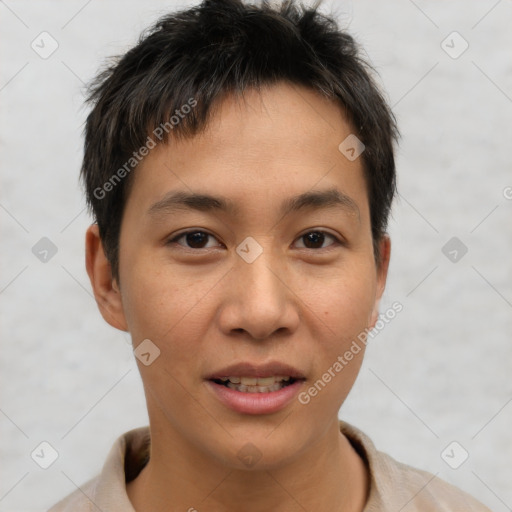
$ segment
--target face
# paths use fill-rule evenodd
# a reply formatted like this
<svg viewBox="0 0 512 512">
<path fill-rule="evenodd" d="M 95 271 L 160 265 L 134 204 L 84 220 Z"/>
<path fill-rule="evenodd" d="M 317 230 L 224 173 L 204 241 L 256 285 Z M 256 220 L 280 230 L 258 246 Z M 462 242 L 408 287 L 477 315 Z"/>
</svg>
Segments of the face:
<svg viewBox="0 0 512 512">
<path fill-rule="evenodd" d="M 337 148 L 352 131 L 339 106 L 305 88 L 281 84 L 256 92 L 247 92 L 244 100 L 226 99 L 219 106 L 206 131 L 187 140 L 173 140 L 152 150 L 138 167 L 124 213 L 120 237 L 119 284 L 104 292 L 95 289 L 104 316 L 113 326 L 130 331 L 134 343 L 145 355 L 138 362 L 144 386 L 152 428 L 192 448 L 203 456 L 237 468 L 244 464 L 240 455 L 250 441 L 261 457 L 258 467 L 274 467 L 305 452 L 337 422 L 337 413 L 357 377 L 365 346 L 348 361 L 343 357 L 359 334 L 375 323 L 387 270 L 389 239 L 382 240 L 382 265 L 376 265 L 373 251 L 368 201 L 361 158 L 350 162 Z M 87 260 L 90 274 L 94 274 L 94 257 L 91 250 Z"/>
</svg>

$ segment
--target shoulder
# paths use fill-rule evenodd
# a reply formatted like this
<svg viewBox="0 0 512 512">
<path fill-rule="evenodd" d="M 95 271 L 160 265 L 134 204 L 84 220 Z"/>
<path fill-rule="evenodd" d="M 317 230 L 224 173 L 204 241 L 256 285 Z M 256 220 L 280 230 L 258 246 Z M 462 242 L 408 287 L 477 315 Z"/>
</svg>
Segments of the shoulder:
<svg viewBox="0 0 512 512">
<path fill-rule="evenodd" d="M 379 483 L 380 492 L 384 502 L 388 503 L 394 499 L 404 512 L 429 511 L 450 512 L 456 510 L 463 510 L 467 512 L 491 512 L 488 508 L 467 493 L 443 480 L 434 474 L 412 467 L 397 461 L 388 455 L 377 451 L 376 463 L 377 471 L 381 473 L 375 478 Z"/>
<path fill-rule="evenodd" d="M 370 494 L 364 512 L 383 512 L 399 510 L 406 512 L 451 512 L 455 510 L 463 510 L 467 512 L 492 512 L 488 508 L 471 496 L 433 474 L 404 464 L 377 450 L 369 437 L 351 425 L 340 421 L 340 430 L 350 441 L 354 447 L 367 462 L 371 476 L 371 483 Z"/>
<path fill-rule="evenodd" d="M 148 460 L 150 441 L 150 434 L 149 427 L 141 427 L 127 432 L 118 438 L 113 445 L 108 455 L 101 471 L 98 475 L 79 487 L 73 492 L 53 506 L 48 512 L 95 512 L 99 510 L 110 511 L 134 512 L 126 491 L 126 482 L 134 479 Z"/>
</svg>

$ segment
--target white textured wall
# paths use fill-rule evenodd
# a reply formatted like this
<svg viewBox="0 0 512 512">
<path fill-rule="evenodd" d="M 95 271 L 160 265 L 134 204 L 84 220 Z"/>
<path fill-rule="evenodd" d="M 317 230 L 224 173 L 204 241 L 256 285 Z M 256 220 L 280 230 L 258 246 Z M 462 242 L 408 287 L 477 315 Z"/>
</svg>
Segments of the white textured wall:
<svg viewBox="0 0 512 512">
<path fill-rule="evenodd" d="M 396 203 L 390 227 L 393 243 L 392 263 L 383 309 L 398 299 L 405 309 L 372 341 L 359 380 L 339 415 L 370 434 L 378 448 L 409 464 L 425 468 L 469 491 L 496 512 L 512 509 L 512 343 L 512 199 L 512 154 L 512 0 L 434 2 L 401 0 L 380 2 L 367 0 L 354 2 L 331 2 L 367 51 L 381 78 L 404 134 L 397 158 L 401 199 Z M 99 471 L 112 442 L 124 431 L 148 422 L 142 388 L 127 336 L 107 326 L 98 314 L 84 269 L 83 240 L 88 221 L 77 179 L 81 156 L 81 130 L 85 115 L 81 86 L 93 76 L 104 56 L 120 53 L 134 43 L 140 30 L 168 8 L 183 6 L 184 2 L 86 1 L 6 1 L 0 2 L 0 49 L 1 167 L 0 216 L 3 261 L 0 271 L 1 332 L 0 365 L 0 511 L 42 511 Z M 439 454 L 454 439 L 469 452 L 469 459 L 457 470 L 449 468 Z M 40 469 L 29 455 L 44 440 L 60 452 L 57 461 L 47 470 Z M 41 59 L 29 45 L 43 31 L 48 31 L 60 46 L 48 59 Z M 455 60 L 444 51 L 440 43 L 455 30 L 470 44 L 467 50 Z M 45 264 L 36 258 L 31 249 L 42 237 L 48 237 L 59 251 Z M 450 238 L 457 237 L 469 251 L 455 264 L 441 250 Z M 463 48 L 463 41 L 452 35 L 446 41 L 453 56 Z"/>
</svg>

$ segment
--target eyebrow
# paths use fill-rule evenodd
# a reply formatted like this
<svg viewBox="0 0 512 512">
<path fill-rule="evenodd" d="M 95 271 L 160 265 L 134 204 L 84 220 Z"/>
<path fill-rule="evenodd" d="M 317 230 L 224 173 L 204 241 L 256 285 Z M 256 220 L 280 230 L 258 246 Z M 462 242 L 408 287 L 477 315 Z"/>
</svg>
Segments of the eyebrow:
<svg viewBox="0 0 512 512">
<path fill-rule="evenodd" d="M 150 207 L 148 213 L 153 216 L 173 213 L 182 210 L 194 210 L 206 212 L 213 211 L 221 211 L 235 216 L 239 211 L 238 205 L 229 199 L 219 196 L 214 196 L 207 194 L 176 191 L 169 193 Z M 350 214 L 355 214 L 360 220 L 360 211 L 358 205 L 352 198 L 335 188 L 330 188 L 322 191 L 310 191 L 285 199 L 281 205 L 280 213 L 283 217 L 293 212 L 297 212 L 308 209 L 339 208 Z"/>
</svg>

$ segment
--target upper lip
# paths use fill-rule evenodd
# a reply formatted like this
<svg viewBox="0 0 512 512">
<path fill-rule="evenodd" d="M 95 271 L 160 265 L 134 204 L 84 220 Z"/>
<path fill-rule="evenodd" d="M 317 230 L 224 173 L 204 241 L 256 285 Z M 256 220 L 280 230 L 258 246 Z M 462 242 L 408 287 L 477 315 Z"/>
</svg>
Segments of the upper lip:
<svg viewBox="0 0 512 512">
<path fill-rule="evenodd" d="M 297 369 L 289 365 L 275 361 L 264 364 L 260 364 L 260 365 L 248 362 L 243 362 L 231 365 L 214 372 L 206 377 L 207 380 L 219 379 L 223 377 L 258 377 L 262 378 L 274 376 L 288 376 L 297 379 L 305 379 L 304 375 Z"/>
</svg>

